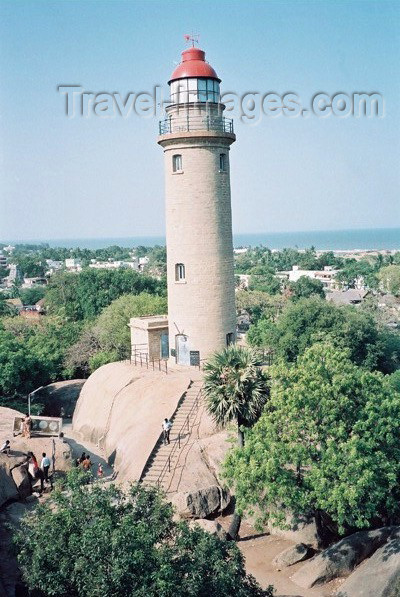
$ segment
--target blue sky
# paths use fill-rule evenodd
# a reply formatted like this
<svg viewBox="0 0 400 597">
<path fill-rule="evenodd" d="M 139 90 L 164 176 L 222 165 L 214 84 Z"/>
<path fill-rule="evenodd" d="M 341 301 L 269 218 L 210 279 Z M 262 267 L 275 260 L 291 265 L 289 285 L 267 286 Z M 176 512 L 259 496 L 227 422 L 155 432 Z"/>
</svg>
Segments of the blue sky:
<svg viewBox="0 0 400 597">
<path fill-rule="evenodd" d="M 385 99 L 385 118 L 264 118 L 255 126 L 235 121 L 237 140 L 230 153 L 234 232 L 263 232 L 400 226 L 400 119 L 399 115 L 400 7 L 398 2 L 259 1 L 247 2 L 70 1 L 13 2 L 0 2 L 0 87 L 1 191 L 0 238 L 27 239 L 163 235 L 164 229 L 163 155 L 156 141 L 158 121 L 132 115 L 128 118 L 66 118 L 64 97 L 56 91 L 59 84 L 78 84 L 88 91 L 121 93 L 151 91 L 156 84 L 165 85 L 184 48 L 183 33 L 200 32 L 200 44 L 222 81 L 222 91 L 297 93 L 305 106 L 316 92 L 380 92 Z"/>
</svg>

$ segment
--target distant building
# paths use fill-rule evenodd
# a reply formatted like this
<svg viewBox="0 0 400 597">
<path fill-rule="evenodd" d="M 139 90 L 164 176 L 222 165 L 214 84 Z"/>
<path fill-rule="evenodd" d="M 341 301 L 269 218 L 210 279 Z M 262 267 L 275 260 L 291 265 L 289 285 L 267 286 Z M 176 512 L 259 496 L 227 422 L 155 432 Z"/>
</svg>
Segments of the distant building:
<svg viewBox="0 0 400 597">
<path fill-rule="evenodd" d="M 244 248 L 234 248 L 234 254 L 237 255 L 243 254 L 249 251 L 247 247 Z"/>
<path fill-rule="evenodd" d="M 47 285 L 47 279 L 44 277 L 33 277 L 31 278 L 24 278 L 23 285 L 22 283 L 22 288 L 31 288 L 35 286 L 43 286 Z"/>
<path fill-rule="evenodd" d="M 239 280 L 239 283 L 237 287 L 237 290 L 244 289 L 248 289 L 250 281 L 251 276 L 247 274 L 240 274 L 235 277 Z"/>
<path fill-rule="evenodd" d="M 56 272 L 62 269 L 64 265 L 64 261 L 57 261 L 50 259 L 46 259 L 46 263 L 47 267 L 46 275 L 50 276 Z"/>
<path fill-rule="evenodd" d="M 6 268 L 8 263 L 8 260 L 6 256 L 1 252 L 0 253 L 0 267 Z"/>
<path fill-rule="evenodd" d="M 130 269 L 137 270 L 139 269 L 139 265 L 137 260 L 133 261 L 100 261 L 92 260 L 92 263 L 89 264 L 89 267 L 95 269 Z"/>
<path fill-rule="evenodd" d="M 277 277 L 287 280 L 291 282 L 296 282 L 303 276 L 313 279 L 319 280 L 323 285 L 326 290 L 334 290 L 338 285 L 336 280 L 336 276 L 339 270 L 334 269 L 332 266 L 325 266 L 323 270 L 307 270 L 301 269 L 295 264 L 290 271 L 281 271 L 277 272 Z"/>
<path fill-rule="evenodd" d="M 66 259 L 65 260 L 65 266 L 68 271 L 79 272 L 82 270 L 81 260 L 79 259 L 72 258 L 68 258 Z"/>
<path fill-rule="evenodd" d="M 14 246 L 8 245 L 3 248 L 4 251 L 11 254 L 15 248 Z"/>
<path fill-rule="evenodd" d="M 327 293 L 326 296 L 327 301 L 331 302 L 339 306 L 344 305 L 357 305 L 363 302 L 363 301 L 369 293 L 369 290 L 349 289 L 347 290 L 335 290 Z"/>
</svg>

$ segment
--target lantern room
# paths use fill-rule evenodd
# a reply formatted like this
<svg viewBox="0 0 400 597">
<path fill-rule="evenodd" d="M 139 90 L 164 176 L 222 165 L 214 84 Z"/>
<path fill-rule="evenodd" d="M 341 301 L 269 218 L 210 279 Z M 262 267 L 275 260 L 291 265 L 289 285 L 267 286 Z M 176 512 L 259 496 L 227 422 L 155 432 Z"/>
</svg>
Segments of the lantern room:
<svg viewBox="0 0 400 597">
<path fill-rule="evenodd" d="M 196 47 L 192 47 L 182 51 L 182 61 L 174 71 L 169 82 L 171 100 L 172 104 L 203 103 L 207 102 L 218 103 L 220 100 L 220 80 L 215 71 L 205 60 L 205 52 Z"/>
</svg>

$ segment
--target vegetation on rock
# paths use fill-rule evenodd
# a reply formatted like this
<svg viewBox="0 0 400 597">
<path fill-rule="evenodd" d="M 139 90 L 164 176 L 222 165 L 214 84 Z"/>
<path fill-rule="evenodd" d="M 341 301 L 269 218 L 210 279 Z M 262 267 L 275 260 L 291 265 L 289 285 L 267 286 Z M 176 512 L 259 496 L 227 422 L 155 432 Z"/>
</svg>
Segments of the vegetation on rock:
<svg viewBox="0 0 400 597">
<path fill-rule="evenodd" d="M 115 486 L 103 487 L 82 485 L 80 472 L 74 470 L 64 492 L 57 490 L 49 501 L 37 507 L 34 514 L 27 515 L 15 537 L 23 578 L 30 591 L 45 597 L 64 595 L 74 597 L 205 597 L 210 595 L 248 597 L 272 597 L 272 589 L 262 590 L 253 577 L 246 574 L 244 567 L 244 558 L 235 544 L 223 541 L 199 528 L 190 529 L 187 524 L 174 522 L 172 507 L 165 502 L 157 489 L 134 484 L 126 495 Z"/>
</svg>

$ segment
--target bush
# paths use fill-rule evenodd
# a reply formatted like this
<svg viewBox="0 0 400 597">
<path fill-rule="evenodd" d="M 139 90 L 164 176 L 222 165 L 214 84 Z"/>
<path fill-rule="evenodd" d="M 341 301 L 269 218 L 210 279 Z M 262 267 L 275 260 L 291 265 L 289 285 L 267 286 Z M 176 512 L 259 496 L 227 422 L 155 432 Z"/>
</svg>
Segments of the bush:
<svg viewBox="0 0 400 597">
<path fill-rule="evenodd" d="M 226 542 L 197 528 L 192 530 L 184 523 L 176 524 L 172 518 L 172 507 L 164 501 L 157 489 L 134 484 L 127 495 L 115 487 L 85 486 L 86 479 L 74 470 L 73 478 L 68 479 L 67 492 L 56 491 L 50 500 L 25 517 L 15 536 L 15 542 L 19 550 L 18 558 L 24 580 L 30 591 L 37 591 L 44 597 L 67 595 L 71 597 L 204 597 L 214 595 L 230 597 L 272 596 L 271 591 L 263 592 L 254 579 L 245 573 L 243 556 L 235 544 Z"/>
<path fill-rule="evenodd" d="M 374 524 L 381 525 L 400 520 L 400 395 L 390 384 L 389 377 L 376 372 L 372 373 L 354 365 L 348 358 L 348 351 L 339 350 L 327 342 L 311 346 L 291 367 L 286 364 L 270 368 L 272 377 L 270 399 L 260 419 L 247 434 L 244 450 L 234 450 L 229 454 L 225 470 L 228 479 L 234 487 L 238 508 L 250 509 L 257 505 L 265 512 L 281 510 L 282 504 L 297 514 L 325 512 L 336 524 L 341 532 L 354 527 L 363 528 Z"/>
</svg>

